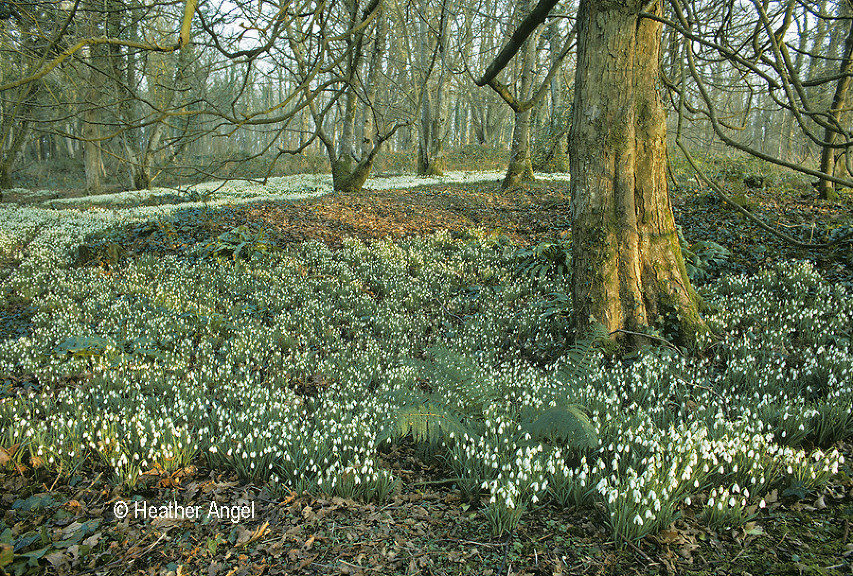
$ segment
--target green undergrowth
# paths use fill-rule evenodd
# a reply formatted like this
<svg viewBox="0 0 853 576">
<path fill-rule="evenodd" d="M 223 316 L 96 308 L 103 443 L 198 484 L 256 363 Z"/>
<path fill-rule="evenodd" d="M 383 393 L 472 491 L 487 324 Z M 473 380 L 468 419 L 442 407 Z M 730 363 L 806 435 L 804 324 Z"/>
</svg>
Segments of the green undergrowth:
<svg viewBox="0 0 853 576">
<path fill-rule="evenodd" d="M 183 255 L 80 259 L 75 250 L 106 230 L 117 240 L 146 226 L 158 234 L 154 219 L 116 225 L 105 214 L 54 211 L 39 230 L 13 212 L 5 212 L 1 250 L 14 251 L 25 236 L 29 246 L 15 272 L 5 279 L 0 308 L 10 310 L 26 301 L 26 332 L 5 331 L 0 342 L 0 447 L 16 447 L 9 465 L 32 467 L 37 474 L 66 478 L 94 470 L 131 491 L 147 472 L 175 473 L 192 464 L 233 473 L 280 496 L 294 491 L 385 503 L 406 488 L 385 459 L 400 443 L 413 443 L 421 460 L 435 463 L 497 536 L 513 532 L 521 521 L 546 507 L 598 509 L 615 542 L 636 542 L 690 514 L 716 530 L 732 530 L 760 516 L 770 493 L 793 499 L 814 497 L 848 468 L 835 446 L 853 433 L 852 300 L 845 288 L 824 282 L 808 263 L 790 263 L 751 276 L 731 276 L 706 284 L 702 293 L 714 312 L 706 319 L 720 340 L 708 342 L 702 358 L 687 358 L 672 350 L 647 348 L 625 359 L 605 356 L 600 334 L 573 335 L 567 330 L 571 307 L 566 295 L 567 238 L 541 248 L 519 250 L 500 236 L 476 230 L 457 238 L 445 233 L 399 241 L 348 242 L 335 252 L 317 241 L 275 247 L 257 230 L 245 228 L 198 240 Z"/>
</svg>

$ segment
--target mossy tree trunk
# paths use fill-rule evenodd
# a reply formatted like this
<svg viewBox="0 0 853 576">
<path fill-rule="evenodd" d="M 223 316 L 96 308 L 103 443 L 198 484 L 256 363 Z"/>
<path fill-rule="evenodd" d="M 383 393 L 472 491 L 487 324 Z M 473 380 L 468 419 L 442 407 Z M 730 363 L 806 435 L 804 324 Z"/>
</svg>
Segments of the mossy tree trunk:
<svg viewBox="0 0 853 576">
<path fill-rule="evenodd" d="M 138 159 L 133 167 L 133 185 L 135 190 L 143 190 L 150 189 L 153 181 L 152 170 L 156 153 L 159 148 L 164 128 L 164 122 L 157 122 L 153 127 L 149 136 L 144 150 L 139 152 Z"/>
<path fill-rule="evenodd" d="M 0 163 L 0 199 L 2 199 L 2 190 L 11 189 L 13 186 L 11 175 L 12 168 L 11 163 L 3 159 Z"/>
<path fill-rule="evenodd" d="M 23 119 L 17 117 L 18 110 L 12 109 L 9 114 L 9 118 L 4 118 L 2 127 L 3 143 L 12 142 L 7 146 L 3 146 L 0 150 L 0 190 L 13 188 L 12 175 L 15 163 L 23 147 L 30 132 L 30 124 L 29 119 Z M 25 113 L 29 112 L 28 106 L 27 109 Z M 27 90 L 28 86 L 23 88 Z"/>
<path fill-rule="evenodd" d="M 847 107 L 848 94 L 851 83 L 851 73 L 853 69 L 853 19 L 850 19 L 850 27 L 846 39 L 840 69 L 840 77 L 837 83 L 831 107 L 828 116 L 821 156 L 820 171 L 826 174 L 834 175 L 836 170 L 836 155 L 841 151 L 836 148 L 836 144 L 842 124 L 842 117 Z M 828 200 L 834 200 L 838 198 L 838 194 L 835 190 L 834 183 L 830 180 L 821 177 L 818 184 L 818 191 L 821 199 Z"/>
<path fill-rule="evenodd" d="M 341 135 L 336 139 L 334 130 L 328 132 L 324 129 L 325 113 L 317 108 L 316 95 L 307 85 L 304 89 L 308 102 L 308 107 L 314 119 L 316 136 L 325 148 L 331 164 L 334 190 L 350 194 L 360 192 L 369 176 L 375 161 L 384 144 L 401 128 L 409 124 L 399 122 L 381 133 L 375 123 L 371 129 L 372 136 L 369 142 L 362 140 L 360 147 L 355 145 L 355 123 L 359 99 L 366 94 L 375 97 L 378 91 L 363 91 L 364 86 L 359 79 L 358 70 L 364 53 L 366 25 L 376 10 L 381 10 L 380 0 L 368 0 L 360 18 L 358 0 L 347 0 L 346 7 L 350 21 L 350 28 L 355 32 L 347 36 L 348 57 L 346 61 L 341 92 L 344 99 L 342 116 L 338 120 Z M 290 45 L 304 72 L 308 62 L 303 53 L 301 45 L 291 40 Z M 380 74 L 379 65 L 370 67 L 370 77 L 366 78 L 367 85 L 375 84 Z M 374 42 L 374 58 L 377 63 L 382 55 L 375 52 L 385 50 L 386 42 Z M 365 99 L 364 105 L 370 108 L 369 113 L 376 114 L 375 102 Z M 362 150 L 360 157 L 355 156 L 358 150 Z"/>
<path fill-rule="evenodd" d="M 513 108 L 515 113 L 512 139 L 508 169 L 502 184 L 504 190 L 515 188 L 523 184 L 534 182 L 534 176 L 531 157 L 530 135 L 531 119 L 531 113 L 534 103 L 531 99 L 533 91 L 533 85 L 535 70 L 536 46 L 539 36 L 539 32 L 534 32 L 527 40 L 522 48 L 522 67 L 518 98 L 520 102 Z M 521 1 L 521 13 L 529 12 L 529 2 Z"/>
<path fill-rule="evenodd" d="M 357 193 L 361 191 L 370 174 L 376 155 L 382 143 L 376 143 L 373 148 L 374 152 L 358 162 L 351 158 L 338 158 L 332 162 L 333 189 L 339 192 L 350 193 Z"/>
<path fill-rule="evenodd" d="M 572 127 L 570 140 L 573 250 L 573 298 L 576 328 L 581 332 L 597 321 L 617 338 L 625 337 L 630 345 L 640 343 L 619 330 L 634 332 L 663 323 L 683 345 L 695 344 L 699 333 L 708 330 L 699 313 L 699 300 L 688 279 L 675 226 L 666 180 L 666 119 L 657 87 L 661 39 L 661 24 L 639 17 L 643 1 L 581 0 L 578 16 L 579 40 Z M 648 10 L 660 11 L 660 1 Z"/>
<path fill-rule="evenodd" d="M 531 108 L 523 111 L 515 113 L 515 119 L 509 165 L 501 187 L 505 190 L 515 188 L 523 184 L 535 182 L 530 151 L 530 138 Z"/>
</svg>

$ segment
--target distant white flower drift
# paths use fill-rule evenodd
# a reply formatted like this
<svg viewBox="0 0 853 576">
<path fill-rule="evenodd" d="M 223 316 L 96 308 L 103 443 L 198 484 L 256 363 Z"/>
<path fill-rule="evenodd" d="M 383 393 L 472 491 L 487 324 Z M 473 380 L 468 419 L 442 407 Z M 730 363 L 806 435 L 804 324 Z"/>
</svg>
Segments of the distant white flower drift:
<svg viewBox="0 0 853 576">
<path fill-rule="evenodd" d="M 239 204 L 252 201 L 293 200 L 328 194 L 333 191 L 331 174 L 301 174 L 289 176 L 271 178 L 264 184 L 242 180 L 232 180 L 220 182 L 210 182 L 177 189 L 159 188 L 155 189 L 61 199 L 48 200 L 43 203 L 51 207 L 96 206 L 123 206 L 147 202 L 160 198 L 169 199 L 180 193 L 188 197 L 210 194 L 206 201 L 211 205 Z M 442 176 L 424 177 L 412 175 L 369 178 L 364 189 L 406 189 L 426 185 L 468 183 L 503 179 L 503 173 L 490 171 L 455 171 Z M 536 174 L 537 180 L 550 181 L 569 180 L 569 174 Z M 203 203 L 183 202 L 179 206 L 186 207 Z M 41 191 L 40 195 L 47 195 L 51 191 Z"/>
</svg>

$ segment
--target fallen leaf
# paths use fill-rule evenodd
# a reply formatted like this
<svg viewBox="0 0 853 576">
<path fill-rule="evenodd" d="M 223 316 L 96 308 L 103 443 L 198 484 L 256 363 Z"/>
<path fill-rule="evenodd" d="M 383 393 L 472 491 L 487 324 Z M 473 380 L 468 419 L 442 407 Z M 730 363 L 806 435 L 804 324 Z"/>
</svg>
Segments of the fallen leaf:
<svg viewBox="0 0 853 576">
<path fill-rule="evenodd" d="M 236 539 L 234 543 L 235 547 L 241 547 L 250 541 L 251 537 L 252 539 L 253 532 L 244 528 L 241 526 L 236 526 Z"/>
<path fill-rule="evenodd" d="M 312 563 L 318 556 L 317 554 L 313 554 L 300 561 L 299 566 L 300 570 L 304 569 Z"/>
<path fill-rule="evenodd" d="M 100 541 L 103 535 L 99 532 L 83 540 L 83 545 L 89 546 L 94 548 Z"/>
<path fill-rule="evenodd" d="M 764 533 L 764 529 L 755 522 L 747 522 L 743 527 L 743 531 L 745 535 L 760 535 Z"/>
<path fill-rule="evenodd" d="M 0 447 L 0 466 L 4 466 L 9 463 L 16 452 L 20 445 L 21 444 L 14 444 L 8 448 L 4 448 Z"/>
<path fill-rule="evenodd" d="M 53 553 L 45 555 L 44 559 L 48 561 L 54 568 L 58 569 L 67 565 L 68 563 L 65 553 L 61 551 L 58 551 Z"/>
<path fill-rule="evenodd" d="M 0 543 L 0 569 L 8 565 L 12 562 L 14 555 L 13 547 L 10 544 Z"/>
<path fill-rule="evenodd" d="M 243 546 L 247 546 L 263 537 L 268 530 L 269 522 L 265 522 L 265 523 L 252 532 L 245 531 L 243 532 L 248 532 L 249 536 L 245 541 L 241 541 L 242 534 L 239 535 L 237 541 L 236 546 L 240 547 Z"/>
<path fill-rule="evenodd" d="M 671 529 L 665 529 L 661 530 L 658 536 L 659 541 L 664 544 L 670 544 L 678 542 L 682 540 L 680 534 L 677 530 Z"/>
</svg>

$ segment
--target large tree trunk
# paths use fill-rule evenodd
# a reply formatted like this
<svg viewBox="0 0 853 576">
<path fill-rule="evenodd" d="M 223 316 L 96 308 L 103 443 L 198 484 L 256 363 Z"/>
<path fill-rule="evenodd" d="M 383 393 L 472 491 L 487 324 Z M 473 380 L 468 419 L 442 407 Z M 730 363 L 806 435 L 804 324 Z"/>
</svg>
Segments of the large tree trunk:
<svg viewBox="0 0 853 576">
<path fill-rule="evenodd" d="M 688 346 L 696 343 L 697 334 L 707 329 L 699 314 L 699 299 L 691 286 L 684 265 L 668 193 L 666 175 L 666 117 L 656 85 L 659 73 L 661 24 L 639 17 L 642 1 L 582 0 L 578 15 L 579 41 L 573 116 L 570 139 L 573 249 L 573 298 L 576 328 L 582 333 L 593 322 L 601 322 L 614 336 L 621 330 L 637 332 L 650 325 L 674 332 L 677 339 Z M 652 10 L 661 11 L 659 2 Z"/>
<path fill-rule="evenodd" d="M 376 155 L 357 163 L 353 160 L 337 160 L 332 165 L 333 187 L 335 191 L 347 193 L 360 193 L 370 174 L 375 156 Z"/>
</svg>

